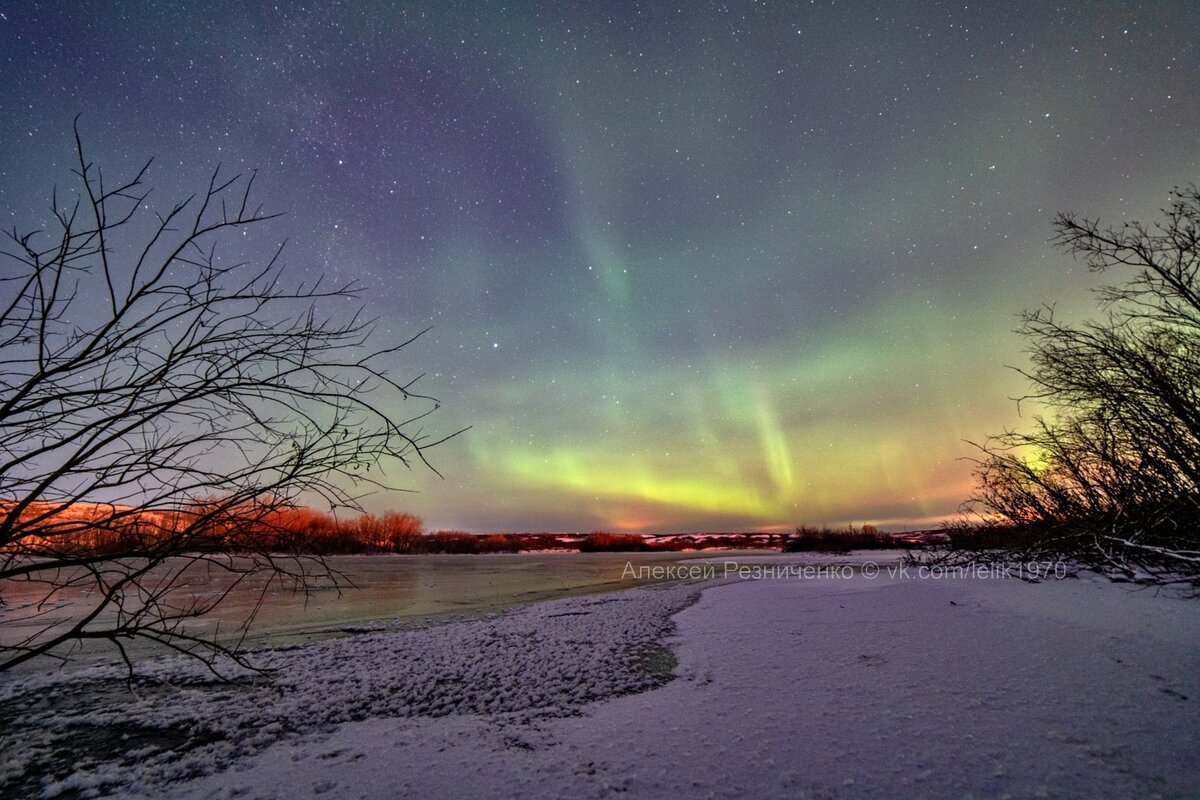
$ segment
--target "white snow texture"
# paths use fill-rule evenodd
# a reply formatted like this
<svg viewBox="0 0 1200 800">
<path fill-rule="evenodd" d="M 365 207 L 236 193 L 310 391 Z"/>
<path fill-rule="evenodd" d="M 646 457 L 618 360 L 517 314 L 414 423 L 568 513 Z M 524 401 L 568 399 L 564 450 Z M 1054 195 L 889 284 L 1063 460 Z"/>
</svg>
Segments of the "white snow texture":
<svg viewBox="0 0 1200 800">
<path fill-rule="evenodd" d="M 1198 797 L 1200 789 L 1200 603 L 1087 579 L 1030 584 L 1014 580 L 907 580 L 857 577 L 849 580 L 757 580 L 711 585 L 692 606 L 697 587 L 684 585 L 546 602 L 478 619 L 263 652 L 259 660 L 279 670 L 271 684 L 248 689 L 217 685 L 178 659 L 153 665 L 174 687 L 140 685 L 140 700 L 123 693 L 115 672 L 95 669 L 60 678 L 21 680 L 2 688 L 0 708 L 8 718 L 0 784 L 44 795 L 204 798 L 580 797 L 954 798 L 1031 797 Z M 29 786 L 32 765 L 50 776 Z"/>
</svg>

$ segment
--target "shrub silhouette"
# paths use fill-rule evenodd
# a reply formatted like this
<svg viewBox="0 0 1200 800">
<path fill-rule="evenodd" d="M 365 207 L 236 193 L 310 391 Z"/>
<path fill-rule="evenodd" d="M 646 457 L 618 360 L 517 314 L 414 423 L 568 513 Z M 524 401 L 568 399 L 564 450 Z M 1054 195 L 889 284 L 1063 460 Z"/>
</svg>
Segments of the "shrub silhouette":
<svg viewBox="0 0 1200 800">
<path fill-rule="evenodd" d="M 857 530 L 852 526 L 838 530 L 801 525 L 797 527 L 795 534 L 787 539 L 782 548 L 783 552 L 817 552 L 846 553 L 856 550 L 888 549 L 906 545 L 880 532 L 872 525 L 866 525 Z"/>
<path fill-rule="evenodd" d="M 628 534 L 614 534 L 598 531 L 581 538 L 577 548 L 581 552 L 646 552 L 658 549 L 651 543 L 641 536 Z"/>
<path fill-rule="evenodd" d="M 977 468 L 978 487 L 969 509 L 1018 537 L 1026 537 L 1017 559 L 1069 558 L 1108 573 L 1159 581 L 1200 579 L 1200 355 L 1200 189 L 1175 190 L 1164 221 L 1150 227 L 1136 221 L 1103 229 L 1097 221 L 1061 213 L 1055 221 L 1057 245 L 1083 260 L 1093 272 L 1123 271 L 1124 282 L 1095 289 L 1105 316 L 1077 324 L 1063 321 L 1050 305 L 1024 314 L 1019 332 L 1027 342 L 1032 367 L 1022 372 L 1032 384 L 1028 399 L 1045 409 L 1025 432 L 1010 431 L 984 442 Z"/>
</svg>

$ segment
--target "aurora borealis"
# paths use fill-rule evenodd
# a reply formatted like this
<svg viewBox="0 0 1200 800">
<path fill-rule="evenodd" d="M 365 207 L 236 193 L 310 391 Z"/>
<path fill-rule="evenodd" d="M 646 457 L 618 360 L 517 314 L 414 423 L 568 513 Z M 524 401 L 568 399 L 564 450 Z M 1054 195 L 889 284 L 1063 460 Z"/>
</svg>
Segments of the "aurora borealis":
<svg viewBox="0 0 1200 800">
<path fill-rule="evenodd" d="M 396 338 L 433 326 L 398 362 L 444 404 L 428 424 L 439 431 L 473 428 L 429 454 L 445 479 L 419 471 L 394 475 L 395 483 L 418 493 L 378 495 L 367 506 L 418 512 L 433 526 L 478 530 L 712 530 L 786 528 L 800 522 L 923 526 L 954 512 L 970 491 L 970 441 L 1018 424 L 1022 343 L 1012 332 L 1018 311 L 1051 301 L 1067 313 L 1095 312 L 1086 288 L 1098 280 L 1048 244 L 1054 212 L 1072 210 L 1111 222 L 1153 218 L 1174 185 L 1200 180 L 1199 6 L 1193 3 L 570 3 L 70 4 L 0 3 L 0 212 L 8 229 L 37 223 L 53 183 L 67 178 L 75 113 L 96 161 L 113 174 L 156 156 L 150 179 L 163 202 L 194 191 L 216 163 L 259 171 L 260 200 L 287 214 L 270 232 L 287 241 L 290 274 L 360 280 L 384 334 Z"/>
</svg>

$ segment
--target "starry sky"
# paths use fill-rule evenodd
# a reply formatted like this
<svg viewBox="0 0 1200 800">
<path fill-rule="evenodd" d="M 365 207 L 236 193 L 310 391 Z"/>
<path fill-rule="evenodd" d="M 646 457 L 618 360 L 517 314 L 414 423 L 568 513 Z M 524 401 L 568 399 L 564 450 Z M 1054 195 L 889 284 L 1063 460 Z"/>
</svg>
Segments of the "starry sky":
<svg viewBox="0 0 1200 800">
<path fill-rule="evenodd" d="M 970 441 L 1017 424 L 1024 343 L 1012 333 L 1018 312 L 1049 301 L 1070 315 L 1094 312 L 1094 275 L 1048 245 L 1054 212 L 1071 210 L 1107 220 L 1152 219 L 1174 185 L 1200 180 L 1200 3 L 615 2 L 237 3 L 0 3 L 0 222 L 25 229 L 43 218 L 52 184 L 68 182 L 75 113 L 92 156 L 113 176 L 156 156 L 150 179 L 163 203 L 202 187 L 214 165 L 259 170 L 258 195 L 268 209 L 287 212 L 268 235 L 288 242 L 289 275 L 359 280 L 385 340 L 432 328 L 397 364 L 444 404 L 429 424 L 436 432 L 472 428 L 429 454 L 445 479 L 419 470 L 392 476 L 412 493 L 377 494 L 366 505 L 421 513 L 431 527 L 476 530 L 764 530 L 804 523 L 923 527 L 953 514 L 971 490 Z"/>
</svg>

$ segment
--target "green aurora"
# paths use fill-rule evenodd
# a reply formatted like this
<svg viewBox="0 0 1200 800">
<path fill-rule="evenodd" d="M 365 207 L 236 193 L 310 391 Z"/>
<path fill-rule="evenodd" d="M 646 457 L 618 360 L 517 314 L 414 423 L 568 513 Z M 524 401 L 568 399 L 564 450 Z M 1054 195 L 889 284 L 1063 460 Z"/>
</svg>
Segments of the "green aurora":
<svg viewBox="0 0 1200 800">
<path fill-rule="evenodd" d="M 397 364 L 444 404 L 427 424 L 433 432 L 472 428 L 429 454 L 445 479 L 417 470 L 390 474 L 397 486 L 417 491 L 371 496 L 368 507 L 414 511 L 434 527 L 476 530 L 733 530 L 866 522 L 896 528 L 929 526 L 955 513 L 971 490 L 971 441 L 1020 423 L 1022 343 L 1013 333 L 1019 311 L 1052 301 L 1067 314 L 1096 313 L 1086 289 L 1099 279 L 1048 244 L 1054 212 L 1072 210 L 1114 222 L 1153 217 L 1174 185 L 1200 179 L 1197 6 L 1191 3 L 999 4 L 801 3 L 440 3 L 269 10 L 219 2 L 189 15 L 162 8 L 132 16 L 81 8 L 71 15 L 14 6 L 0 28 L 11 82 L 3 90 L 3 208 L 23 220 L 68 151 L 69 119 L 81 111 L 101 163 L 129 164 L 156 152 L 168 168 L 153 174 L 162 196 L 175 196 L 217 161 L 259 170 L 267 206 L 289 212 L 279 228 L 295 270 L 362 281 L 383 334 L 397 337 L 433 327 Z M 62 46 L 81 38 L 98 44 L 76 56 Z"/>
</svg>

